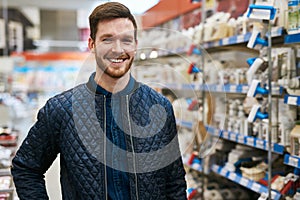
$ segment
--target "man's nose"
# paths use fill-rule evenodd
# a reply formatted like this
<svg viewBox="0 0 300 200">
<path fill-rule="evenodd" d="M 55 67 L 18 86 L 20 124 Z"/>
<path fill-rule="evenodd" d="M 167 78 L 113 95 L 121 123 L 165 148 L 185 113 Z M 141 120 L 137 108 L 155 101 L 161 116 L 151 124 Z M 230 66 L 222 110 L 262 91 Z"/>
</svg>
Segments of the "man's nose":
<svg viewBox="0 0 300 200">
<path fill-rule="evenodd" d="M 123 46 L 122 45 L 120 40 L 115 40 L 113 44 L 112 51 L 115 52 L 123 52 L 124 50 Z"/>
</svg>

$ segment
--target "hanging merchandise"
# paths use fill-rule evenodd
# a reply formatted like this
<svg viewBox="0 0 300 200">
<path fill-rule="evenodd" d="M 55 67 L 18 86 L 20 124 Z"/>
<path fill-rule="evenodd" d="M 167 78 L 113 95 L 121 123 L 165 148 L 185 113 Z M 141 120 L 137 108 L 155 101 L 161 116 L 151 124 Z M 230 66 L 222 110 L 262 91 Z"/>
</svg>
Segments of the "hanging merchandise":
<svg viewBox="0 0 300 200">
<path fill-rule="evenodd" d="M 268 45 L 268 41 L 266 39 L 262 38 L 261 33 L 261 32 L 257 30 L 253 30 L 252 34 L 247 45 L 248 48 L 252 48 L 252 49 L 256 48 L 261 49 L 263 47 L 269 46 Z"/>
<path fill-rule="evenodd" d="M 247 62 L 250 67 L 249 68 L 246 73 L 246 76 L 248 84 L 250 85 L 258 70 L 263 71 L 267 68 L 267 61 L 264 59 L 266 58 L 256 57 L 255 58 L 251 58 L 247 59 Z"/>
<path fill-rule="evenodd" d="M 272 2 L 266 1 L 257 0 L 255 4 L 251 4 L 249 7 L 248 11 L 247 16 L 249 19 L 260 20 L 274 20 L 276 15 L 276 7 L 275 9 L 272 5 Z"/>
</svg>

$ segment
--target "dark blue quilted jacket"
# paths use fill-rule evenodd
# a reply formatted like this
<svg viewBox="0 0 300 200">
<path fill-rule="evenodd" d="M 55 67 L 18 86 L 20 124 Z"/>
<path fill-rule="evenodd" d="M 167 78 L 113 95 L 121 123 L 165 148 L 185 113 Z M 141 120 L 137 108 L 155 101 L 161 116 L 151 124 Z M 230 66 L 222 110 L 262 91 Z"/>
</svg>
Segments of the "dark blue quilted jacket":
<svg viewBox="0 0 300 200">
<path fill-rule="evenodd" d="M 18 195 L 20 199 L 32 200 L 48 199 L 45 186 L 44 175 L 59 153 L 60 159 L 61 172 L 60 176 L 63 200 L 94 200 L 107 199 L 107 166 L 120 170 L 124 170 L 119 163 L 126 158 L 130 185 L 130 193 L 131 199 L 147 200 L 166 199 L 186 199 L 186 190 L 185 173 L 179 151 L 176 126 L 172 108 L 168 100 L 147 86 L 135 82 L 135 89 L 129 95 L 114 95 L 113 99 L 116 106 L 118 115 L 114 116 L 119 128 L 125 133 L 126 150 L 119 149 L 105 137 L 106 124 L 105 107 L 105 96 L 94 92 L 86 84 L 82 84 L 72 89 L 62 93 L 48 100 L 44 107 L 38 112 L 38 120 L 31 129 L 14 157 L 11 170 Z M 107 145 L 112 145 L 117 152 L 113 158 L 107 159 Z"/>
</svg>

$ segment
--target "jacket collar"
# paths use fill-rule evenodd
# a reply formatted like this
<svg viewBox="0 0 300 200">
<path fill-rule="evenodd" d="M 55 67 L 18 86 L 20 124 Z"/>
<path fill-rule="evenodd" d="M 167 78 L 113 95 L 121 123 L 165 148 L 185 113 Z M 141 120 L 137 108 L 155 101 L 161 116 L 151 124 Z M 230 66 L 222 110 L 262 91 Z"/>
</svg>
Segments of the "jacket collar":
<svg viewBox="0 0 300 200">
<path fill-rule="evenodd" d="M 111 96 L 112 94 L 112 93 L 106 90 L 95 82 L 94 78 L 96 73 L 94 71 L 90 76 L 88 81 L 86 85 L 91 91 L 97 94 L 101 94 L 107 96 Z M 130 75 L 130 79 L 128 83 L 124 89 L 123 90 L 116 93 L 113 95 L 118 95 L 122 96 L 127 95 L 133 92 L 133 90 L 135 90 L 137 83 L 135 79 Z"/>
</svg>

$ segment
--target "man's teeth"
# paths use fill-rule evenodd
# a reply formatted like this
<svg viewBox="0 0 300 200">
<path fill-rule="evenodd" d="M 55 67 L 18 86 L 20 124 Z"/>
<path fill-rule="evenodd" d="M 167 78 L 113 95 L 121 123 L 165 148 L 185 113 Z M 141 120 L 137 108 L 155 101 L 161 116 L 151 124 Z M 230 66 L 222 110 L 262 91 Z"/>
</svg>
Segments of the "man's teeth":
<svg viewBox="0 0 300 200">
<path fill-rule="evenodd" d="M 110 59 L 111 62 L 119 63 L 123 62 L 123 59 Z"/>
</svg>

